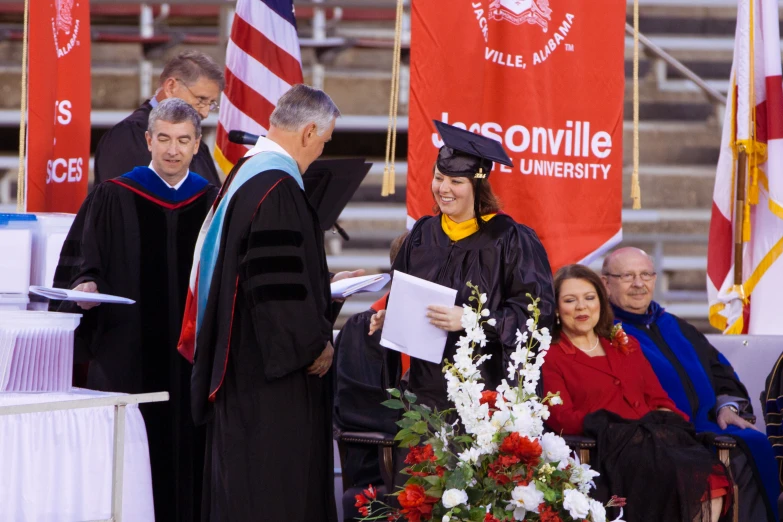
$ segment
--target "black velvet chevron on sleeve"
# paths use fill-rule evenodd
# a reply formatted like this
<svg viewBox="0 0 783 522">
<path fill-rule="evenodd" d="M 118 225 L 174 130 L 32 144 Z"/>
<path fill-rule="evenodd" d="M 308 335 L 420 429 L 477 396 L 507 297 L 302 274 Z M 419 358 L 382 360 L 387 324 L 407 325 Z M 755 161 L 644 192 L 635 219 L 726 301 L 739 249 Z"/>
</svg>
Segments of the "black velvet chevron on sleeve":
<svg viewBox="0 0 783 522">
<path fill-rule="evenodd" d="M 322 234 L 303 195 L 292 180 L 279 184 L 264 199 L 254 217 L 240 260 L 240 286 L 244 300 L 250 310 L 257 343 L 261 350 L 266 375 L 270 378 L 279 377 L 297 369 L 307 366 L 320 354 L 331 334 L 331 324 L 329 320 L 329 303 L 325 297 L 325 288 L 329 281 L 323 253 Z"/>
</svg>

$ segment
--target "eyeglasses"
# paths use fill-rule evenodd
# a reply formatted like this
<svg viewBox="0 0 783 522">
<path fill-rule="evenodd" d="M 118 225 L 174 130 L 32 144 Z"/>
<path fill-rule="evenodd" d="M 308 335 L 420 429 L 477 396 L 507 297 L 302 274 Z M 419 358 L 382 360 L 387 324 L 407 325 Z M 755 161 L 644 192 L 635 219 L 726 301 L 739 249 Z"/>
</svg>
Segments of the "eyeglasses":
<svg viewBox="0 0 783 522">
<path fill-rule="evenodd" d="M 649 281 L 653 280 L 657 276 L 656 272 L 645 272 L 647 271 L 637 274 L 629 272 L 621 274 L 616 274 L 606 273 L 602 275 L 618 278 L 621 281 L 626 283 L 633 282 L 637 276 L 643 281 Z"/>
<path fill-rule="evenodd" d="M 196 108 L 200 108 L 209 107 L 210 112 L 217 112 L 219 109 L 219 105 L 217 101 L 211 101 L 207 98 L 200 96 L 195 95 L 191 89 L 187 85 L 184 81 L 178 78 L 174 78 L 179 82 L 186 88 L 191 95 L 197 100 L 195 106 Z"/>
</svg>

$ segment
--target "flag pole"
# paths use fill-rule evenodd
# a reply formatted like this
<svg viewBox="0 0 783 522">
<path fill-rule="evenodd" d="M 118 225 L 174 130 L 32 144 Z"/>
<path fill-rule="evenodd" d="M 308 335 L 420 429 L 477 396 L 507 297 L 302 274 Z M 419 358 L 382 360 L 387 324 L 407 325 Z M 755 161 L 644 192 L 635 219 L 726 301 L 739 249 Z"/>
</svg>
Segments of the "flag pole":
<svg viewBox="0 0 783 522">
<path fill-rule="evenodd" d="M 403 10 L 403 0 L 397 0 L 395 35 L 393 50 L 393 57 L 389 114 L 389 120 L 387 134 L 387 142 L 385 164 L 383 175 L 382 188 L 382 196 L 386 197 L 395 193 L 395 176 L 394 165 L 396 145 L 397 129 L 397 119 L 399 92 L 399 83 L 401 52 L 401 45 Z"/>
<path fill-rule="evenodd" d="M 737 170 L 735 206 L 734 210 L 735 214 L 734 237 L 734 289 L 744 301 L 743 276 L 743 235 L 746 199 L 746 182 L 747 152 L 745 146 L 741 144 L 738 147 L 738 166 Z"/>
<path fill-rule="evenodd" d="M 26 209 L 26 192 L 25 159 L 27 96 L 27 77 L 28 43 L 29 0 L 25 0 L 24 7 L 22 59 L 21 86 L 20 126 L 19 135 L 19 160 L 17 190 L 17 212 L 24 212 Z"/>
</svg>

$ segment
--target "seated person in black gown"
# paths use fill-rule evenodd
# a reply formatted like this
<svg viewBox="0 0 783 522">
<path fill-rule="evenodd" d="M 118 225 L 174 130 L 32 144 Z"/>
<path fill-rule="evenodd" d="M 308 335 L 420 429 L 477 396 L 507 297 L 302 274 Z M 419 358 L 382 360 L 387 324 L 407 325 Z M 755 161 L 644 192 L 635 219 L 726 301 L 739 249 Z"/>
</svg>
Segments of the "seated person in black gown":
<svg viewBox="0 0 783 522">
<path fill-rule="evenodd" d="M 334 424 L 342 431 L 396 433 L 398 412 L 380 405 L 387 398 L 383 379 L 383 350 L 380 345 L 381 332 L 377 331 L 372 335 L 368 334 L 370 319 L 377 311 L 385 307 L 387 294 L 365 311 L 355 314 L 348 319 L 335 339 L 335 375 Z M 346 443 L 343 448 L 341 465 L 344 477 L 353 485 L 365 487 L 369 484 L 379 487 L 382 483 L 377 447 Z M 392 264 L 408 232 L 392 240 L 390 257 Z M 351 506 L 355 503 L 350 495 Z"/>
</svg>

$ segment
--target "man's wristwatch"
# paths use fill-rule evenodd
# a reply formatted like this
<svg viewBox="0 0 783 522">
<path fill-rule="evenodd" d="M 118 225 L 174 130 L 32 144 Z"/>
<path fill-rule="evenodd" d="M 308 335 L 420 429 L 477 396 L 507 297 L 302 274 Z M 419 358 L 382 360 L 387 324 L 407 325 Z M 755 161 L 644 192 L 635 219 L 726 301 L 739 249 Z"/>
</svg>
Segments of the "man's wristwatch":
<svg viewBox="0 0 783 522">
<path fill-rule="evenodd" d="M 726 408 L 738 415 L 739 415 L 739 411 L 734 405 L 728 404 L 723 406 L 722 405 L 721 409 Z"/>
</svg>

